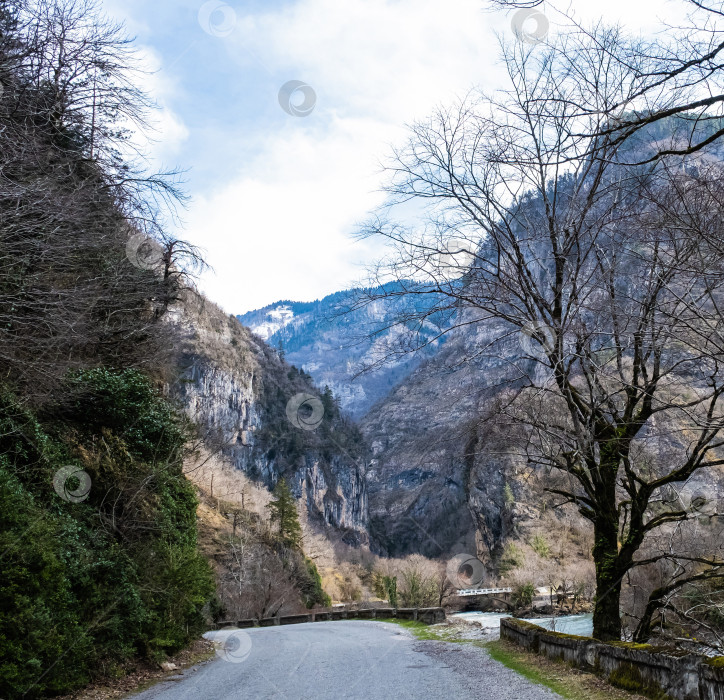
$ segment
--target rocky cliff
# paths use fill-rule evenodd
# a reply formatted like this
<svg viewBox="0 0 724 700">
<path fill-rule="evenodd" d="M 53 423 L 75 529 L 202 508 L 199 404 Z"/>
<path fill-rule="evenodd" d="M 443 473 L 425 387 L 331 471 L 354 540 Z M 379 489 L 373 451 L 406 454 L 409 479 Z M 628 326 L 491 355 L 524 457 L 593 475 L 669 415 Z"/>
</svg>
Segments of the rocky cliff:
<svg viewBox="0 0 724 700">
<path fill-rule="evenodd" d="M 487 321 L 458 327 L 436 355 L 424 362 L 361 419 L 361 427 L 374 453 L 367 475 L 369 493 L 371 538 L 382 552 L 398 556 L 418 551 L 432 557 L 447 556 L 464 551 L 476 553 L 489 567 L 489 573 L 496 574 L 505 569 L 506 545 L 515 540 L 518 547 L 528 551 L 536 536 L 561 550 L 560 560 L 588 562 L 592 545 L 590 524 L 571 506 L 561 506 L 561 500 L 545 490 L 561 478 L 532 466 L 527 459 L 523 429 L 499 407 L 512 401 L 519 387 L 530 383 L 543 387 L 542 366 L 530 357 L 540 350 L 526 332 L 512 332 L 496 322 Z M 665 498 L 696 513 L 724 511 L 724 470 L 715 468 L 699 472 Z M 652 422 L 639 440 L 654 462 L 686 450 L 680 424 L 676 420 L 660 418 Z"/>
<path fill-rule="evenodd" d="M 526 513 L 506 498 L 506 490 L 518 489 L 513 462 L 493 425 L 486 422 L 500 387 L 515 381 L 515 373 L 506 359 L 513 355 L 518 340 L 496 336 L 496 328 L 467 328 L 452 333 L 449 340 L 437 354 L 419 367 L 385 399 L 373 407 L 362 421 L 362 428 L 374 451 L 369 474 L 371 533 L 383 551 L 397 556 L 418 550 L 429 556 L 447 556 L 458 551 L 478 551 L 492 556 Z"/>
<path fill-rule="evenodd" d="M 253 481 L 270 489 L 284 476 L 298 498 L 304 498 L 309 522 L 341 532 L 346 541 L 356 543 L 367 542 L 367 496 L 365 472 L 368 455 L 359 430 L 341 414 L 333 399 L 320 393 L 306 373 L 297 370 L 282 360 L 278 354 L 236 320 L 202 297 L 193 296 L 186 299 L 175 319 L 182 329 L 184 340 L 179 350 L 179 376 L 169 384 L 169 390 L 200 429 L 205 449 L 221 457 L 223 462 L 241 471 Z"/>
</svg>

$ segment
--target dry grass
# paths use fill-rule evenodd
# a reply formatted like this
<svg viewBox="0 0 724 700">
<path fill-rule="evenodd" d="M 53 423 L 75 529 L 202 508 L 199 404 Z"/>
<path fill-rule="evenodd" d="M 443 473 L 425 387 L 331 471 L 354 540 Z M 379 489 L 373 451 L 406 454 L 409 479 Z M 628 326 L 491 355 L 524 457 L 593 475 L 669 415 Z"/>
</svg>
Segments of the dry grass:
<svg viewBox="0 0 724 700">
<path fill-rule="evenodd" d="M 197 488 L 203 495 L 203 500 L 215 505 L 220 512 L 229 507 L 238 507 L 257 514 L 266 519 L 267 515 L 266 505 L 271 501 L 271 494 L 266 487 L 248 478 L 243 471 L 236 468 L 220 455 L 212 455 L 202 449 L 195 458 L 187 460 L 184 466 L 184 474 Z"/>
</svg>

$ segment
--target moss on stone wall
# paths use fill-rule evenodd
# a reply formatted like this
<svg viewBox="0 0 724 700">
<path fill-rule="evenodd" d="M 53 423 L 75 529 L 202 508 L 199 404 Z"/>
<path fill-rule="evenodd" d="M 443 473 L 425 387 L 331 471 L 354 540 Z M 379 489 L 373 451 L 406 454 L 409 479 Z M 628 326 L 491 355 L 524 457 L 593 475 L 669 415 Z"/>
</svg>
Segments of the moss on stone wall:
<svg viewBox="0 0 724 700">
<path fill-rule="evenodd" d="M 663 692 L 659 687 L 648 682 L 643 677 L 638 667 L 631 663 L 625 663 L 613 671 L 608 677 L 609 682 L 614 685 L 627 691 L 640 693 L 653 700 L 669 700 L 670 696 Z"/>
</svg>

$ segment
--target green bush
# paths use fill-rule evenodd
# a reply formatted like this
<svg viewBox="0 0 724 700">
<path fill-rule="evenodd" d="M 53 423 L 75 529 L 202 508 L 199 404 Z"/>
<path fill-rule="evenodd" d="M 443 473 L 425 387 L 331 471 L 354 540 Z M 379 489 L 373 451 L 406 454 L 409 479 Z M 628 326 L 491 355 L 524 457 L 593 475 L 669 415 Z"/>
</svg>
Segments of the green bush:
<svg viewBox="0 0 724 700">
<path fill-rule="evenodd" d="M 69 398 L 67 412 L 68 417 L 79 425 L 90 436 L 99 434 L 104 428 L 121 436 L 130 454 L 144 460 L 171 460 L 184 443 L 185 436 L 183 423 L 170 404 L 159 397 L 146 377 L 134 369 L 115 371 L 105 368 L 77 371 L 69 377 L 66 388 Z"/>
<path fill-rule="evenodd" d="M 398 604 L 397 576 L 390 576 L 382 574 L 381 572 L 375 571 L 372 575 L 372 584 L 374 593 L 377 597 L 388 601 L 392 608 L 397 608 Z"/>
<path fill-rule="evenodd" d="M 515 503 L 515 499 L 513 491 L 509 483 L 506 483 L 504 487 L 504 501 L 506 508 L 511 508 Z"/>
<path fill-rule="evenodd" d="M 139 654 L 157 660 L 185 646 L 204 624 L 202 612 L 214 591 L 213 577 L 196 544 L 196 497 L 180 466 L 185 435 L 182 421 L 139 372 L 101 369 L 77 374 L 69 379 L 70 398 L 59 419 L 41 421 L 19 408 L 7 391 L 0 392 L 0 698 L 32 697 L 69 692 L 102 673 L 109 673 L 124 660 Z M 53 487 L 53 474 L 69 463 L 85 470 L 91 477 L 91 491 L 83 502 L 71 503 L 58 496 Z"/>
<path fill-rule="evenodd" d="M 304 558 L 306 573 L 305 579 L 298 582 L 305 606 L 310 609 L 317 605 L 324 607 L 331 607 L 331 598 L 323 591 L 321 577 L 315 564 L 310 558 L 306 557 Z"/>
<path fill-rule="evenodd" d="M 529 582 L 517 586 L 513 592 L 513 600 L 516 607 L 526 607 L 532 604 L 535 594 L 535 586 Z"/>
<path fill-rule="evenodd" d="M 524 558 L 523 553 L 519 547 L 511 541 L 505 545 L 504 550 L 499 563 L 499 571 L 502 576 L 519 567 L 524 563 Z"/>
<path fill-rule="evenodd" d="M 384 579 L 384 586 L 386 594 L 386 597 L 391 607 L 396 608 L 398 607 L 397 584 L 397 577 L 385 576 Z"/>
<path fill-rule="evenodd" d="M 536 534 L 533 538 L 531 542 L 531 546 L 534 551 L 543 558 L 547 558 L 550 556 L 551 552 L 550 546 L 544 537 L 540 534 Z"/>
</svg>

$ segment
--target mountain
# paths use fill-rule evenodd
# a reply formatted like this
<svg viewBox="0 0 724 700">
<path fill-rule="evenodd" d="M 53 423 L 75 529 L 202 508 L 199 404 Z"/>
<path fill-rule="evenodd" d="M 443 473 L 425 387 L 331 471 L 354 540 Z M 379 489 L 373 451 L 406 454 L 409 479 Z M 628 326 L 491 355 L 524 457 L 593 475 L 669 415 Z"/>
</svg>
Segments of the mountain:
<svg viewBox="0 0 724 700">
<path fill-rule="evenodd" d="M 517 476 L 513 459 L 498 453 L 494 459 L 483 454 L 484 446 L 497 440 L 495 432 L 480 425 L 500 386 L 511 384 L 511 361 L 522 354 L 517 338 L 502 338 L 502 330 L 491 326 L 471 325 L 454 330 L 445 343 L 436 343 L 424 353 L 401 354 L 370 371 L 357 375 L 360 370 L 398 350 L 399 331 L 384 330 L 391 319 L 399 317 L 400 302 L 381 300 L 355 307 L 365 290 L 345 290 L 313 302 L 280 301 L 236 318 L 253 332 L 248 337 L 270 356 L 280 356 L 310 374 L 319 387 L 329 386 L 345 411 L 357 420 L 372 454 L 365 475 L 369 514 L 369 536 L 374 549 L 393 556 L 419 552 L 432 557 L 448 556 L 452 552 L 478 550 L 499 554 L 506 538 L 524 523 L 534 524 L 537 509 L 505 501 L 511 490 L 517 502 L 533 503 L 538 497 Z M 442 326 L 431 324 L 426 331 L 430 336 Z M 490 349 L 484 356 L 478 352 L 482 346 Z"/>
<path fill-rule="evenodd" d="M 388 304 L 377 302 L 361 305 L 357 303 L 367 290 L 351 289 L 332 294 L 313 302 L 280 301 L 257 310 L 236 316 L 238 320 L 273 348 L 280 350 L 287 361 L 310 374 L 319 387 L 328 386 L 338 399 L 343 410 L 356 419 L 361 417 L 378 401 L 384 397 L 426 357 L 435 353 L 440 343 L 435 340 L 424 353 L 394 355 L 400 330 L 388 327 L 390 320 L 399 316 L 402 304 L 410 304 L 409 300 Z M 440 330 L 433 317 L 420 331 L 423 337 L 434 338 Z"/>
<path fill-rule="evenodd" d="M 289 365 L 278 354 L 235 319 L 201 296 L 189 295 L 177 319 L 183 335 L 179 365 L 180 377 L 166 389 L 200 428 L 207 449 L 218 454 L 225 465 L 240 471 L 252 482 L 271 489 L 284 477 L 296 497 L 302 499 L 310 522 L 342 534 L 345 541 L 358 544 L 367 541 L 367 501 L 365 471 L 369 454 L 359 429 L 341 413 L 331 395 L 320 393 L 307 374 Z"/>
<path fill-rule="evenodd" d="M 539 485 L 528 477 L 515 455 L 509 453 L 504 432 L 486 419 L 502 391 L 515 386 L 516 364 L 524 354 L 518 336 L 510 337 L 491 323 L 463 325 L 450 333 L 446 343 L 438 343 L 424 355 L 403 354 L 391 364 L 355 377 L 355 370 L 391 352 L 399 336 L 389 331 L 371 337 L 371 328 L 383 328 L 398 312 L 393 304 L 380 300 L 349 312 L 361 291 L 348 289 L 315 302 L 303 303 L 286 300 L 237 317 L 252 330 L 243 337 L 271 362 L 280 363 L 280 343 L 284 359 L 308 371 L 318 386 L 328 385 L 359 424 L 366 445 L 371 449 L 364 475 L 368 518 L 366 525 L 372 548 L 389 556 L 402 556 L 418 552 L 437 559 L 463 551 L 478 552 L 486 562 L 500 557 L 509 538 L 524 536 L 552 516 L 551 532 L 576 520 L 575 514 L 544 515 L 547 501 Z"/>
<path fill-rule="evenodd" d="M 521 519 L 535 519 L 534 511 L 506 503 L 505 492 L 515 490 L 522 500 L 525 487 L 516 485 L 510 458 L 487 460 L 477 452 L 491 437 L 479 425 L 496 393 L 495 386 L 510 383 L 510 359 L 522 354 L 516 338 L 495 340 L 501 329 L 471 325 L 454 330 L 445 343 L 437 342 L 423 353 L 403 353 L 387 357 L 399 350 L 400 331 L 384 329 L 399 316 L 401 302 L 387 299 L 354 306 L 366 292 L 356 289 L 336 293 L 314 302 L 281 301 L 236 317 L 251 330 L 251 341 L 308 372 L 319 387 L 328 386 L 348 413 L 357 420 L 373 455 L 365 474 L 369 513 L 369 536 L 374 549 L 395 557 L 417 552 L 433 557 L 447 556 L 454 551 L 483 549 L 497 553 Z M 381 366 L 357 375 L 360 369 L 386 359 Z M 432 325 L 425 330 L 430 337 L 444 324 Z M 489 346 L 489 352 L 481 356 L 478 348 Z M 535 500 L 528 492 L 526 502 Z"/>
<path fill-rule="evenodd" d="M 503 445 L 493 446 L 499 436 L 483 422 L 501 386 L 515 381 L 509 360 L 520 353 L 515 339 L 505 338 L 497 327 L 466 326 L 453 331 L 441 351 L 420 365 L 361 421 L 361 427 L 372 447 L 373 457 L 368 474 L 370 506 L 370 530 L 381 550 L 397 557 L 418 551 L 432 557 L 447 556 L 457 551 L 486 550 L 488 555 L 498 553 L 504 541 L 522 519 L 530 519 L 534 513 L 506 501 L 506 492 L 516 492 L 516 501 L 532 501 L 523 484 L 518 484 L 514 466 Z M 479 353 L 481 346 L 490 348 L 485 355 Z"/>
</svg>

